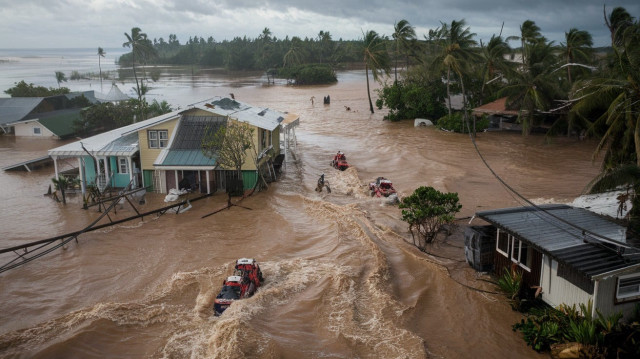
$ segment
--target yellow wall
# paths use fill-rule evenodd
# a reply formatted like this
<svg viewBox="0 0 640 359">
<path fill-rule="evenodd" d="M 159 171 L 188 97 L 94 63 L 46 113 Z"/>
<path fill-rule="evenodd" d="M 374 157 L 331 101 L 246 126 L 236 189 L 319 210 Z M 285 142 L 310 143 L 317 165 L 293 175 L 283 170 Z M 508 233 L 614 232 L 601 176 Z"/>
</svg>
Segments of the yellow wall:
<svg viewBox="0 0 640 359">
<path fill-rule="evenodd" d="M 161 123 L 157 125 L 140 130 L 138 132 L 140 150 L 140 154 L 141 166 L 143 170 L 153 170 L 154 168 L 153 164 L 159 155 L 162 149 L 149 149 L 148 144 L 147 130 L 168 130 L 168 139 L 171 140 L 177 123 L 179 119 L 176 119 L 165 122 Z"/>
</svg>

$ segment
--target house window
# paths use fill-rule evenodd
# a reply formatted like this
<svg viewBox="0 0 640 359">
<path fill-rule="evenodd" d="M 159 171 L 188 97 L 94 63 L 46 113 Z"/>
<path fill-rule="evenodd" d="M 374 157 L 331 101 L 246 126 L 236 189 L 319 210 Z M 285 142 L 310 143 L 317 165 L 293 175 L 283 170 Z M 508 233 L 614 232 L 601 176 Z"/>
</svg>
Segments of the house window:
<svg viewBox="0 0 640 359">
<path fill-rule="evenodd" d="M 118 173 L 125 174 L 129 173 L 128 161 L 126 157 L 118 157 Z"/>
<path fill-rule="evenodd" d="M 507 232 L 501 231 L 499 228 L 497 232 L 496 250 L 500 253 L 506 257 L 509 257 L 509 248 L 510 236 Z"/>
<path fill-rule="evenodd" d="M 41 133 L 41 128 L 39 127 L 33 127 L 33 134 L 36 135 L 40 135 Z"/>
<path fill-rule="evenodd" d="M 147 134 L 148 136 L 148 144 L 149 148 L 166 148 L 168 143 L 168 130 L 148 130 Z"/>
<path fill-rule="evenodd" d="M 620 301 L 639 299 L 640 295 L 640 273 L 636 273 L 634 274 L 626 275 L 618 277 L 618 281 L 616 295 L 616 299 Z"/>
<path fill-rule="evenodd" d="M 511 236 L 512 240 L 511 256 L 511 260 L 516 263 L 521 267 L 530 272 L 531 262 L 531 249 L 527 243 L 518 240 Z"/>
<path fill-rule="evenodd" d="M 262 145 L 261 149 L 265 149 L 267 146 L 267 131 L 263 129 L 261 132 L 261 145 Z"/>
</svg>

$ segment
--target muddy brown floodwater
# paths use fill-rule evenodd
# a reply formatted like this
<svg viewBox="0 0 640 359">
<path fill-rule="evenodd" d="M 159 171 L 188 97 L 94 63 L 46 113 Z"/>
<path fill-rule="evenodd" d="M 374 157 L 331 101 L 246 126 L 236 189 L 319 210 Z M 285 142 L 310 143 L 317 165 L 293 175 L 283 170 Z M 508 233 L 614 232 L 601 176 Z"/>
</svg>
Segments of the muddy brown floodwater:
<svg viewBox="0 0 640 359">
<path fill-rule="evenodd" d="M 363 72 L 342 73 L 338 85 L 317 87 L 251 86 L 212 89 L 211 96 L 233 92 L 238 100 L 300 114 L 297 157 L 288 159 L 282 177 L 266 190 L 242 201 L 242 205 L 206 218 L 200 218 L 226 202 L 223 193 L 194 203 L 191 211 L 178 215 L 153 216 L 82 235 L 78 242 L 0 275 L 0 356 L 39 358 L 185 358 L 540 358 L 510 326 L 521 318 L 483 275 L 477 275 L 466 263 L 422 254 L 406 242 L 410 237 L 398 209 L 368 195 L 366 184 L 380 175 L 391 179 L 402 197 L 423 184 L 458 193 L 463 207 L 459 217 L 471 217 L 477 210 L 520 205 L 482 164 L 468 136 L 426 128 L 414 128 L 411 122 L 390 123 L 382 120 L 383 111 L 369 115 Z M 599 164 L 590 162 L 595 143 L 560 137 L 547 144 L 542 137 L 505 133 L 480 133 L 476 143 L 494 170 L 513 188 L 536 203 L 571 202 L 598 172 Z M 43 195 L 53 175 L 52 168 L 28 173 L 0 173 L 0 245 L 7 247 L 80 229 L 97 217 L 98 212 L 82 210 L 80 198 L 72 197 L 66 207 Z M 220 317 L 213 317 L 212 301 L 238 257 L 255 257 L 261 264 L 267 281 L 254 297 L 235 303 Z M 0 141 L 0 167 L 40 156 L 61 143 L 2 137 Z M 464 258 L 459 235 L 435 249 L 458 259 Z M 328 166 L 336 150 L 345 152 L 352 168 L 342 173 Z M 333 190 L 331 194 L 314 192 L 316 180 L 324 172 Z M 143 211 L 162 205 L 163 195 L 150 195 Z M 131 215 L 134 211 L 127 204 L 119 209 L 115 219 Z M 316 100 L 331 94 L 331 104 L 327 106 Z"/>
</svg>

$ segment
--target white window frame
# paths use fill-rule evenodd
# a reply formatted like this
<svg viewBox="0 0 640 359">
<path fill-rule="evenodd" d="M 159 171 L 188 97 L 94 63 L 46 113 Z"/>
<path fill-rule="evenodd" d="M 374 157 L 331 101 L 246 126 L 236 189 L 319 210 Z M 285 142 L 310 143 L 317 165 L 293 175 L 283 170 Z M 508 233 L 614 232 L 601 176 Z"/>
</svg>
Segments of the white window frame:
<svg viewBox="0 0 640 359">
<path fill-rule="evenodd" d="M 531 252 L 532 247 L 526 243 L 520 240 L 518 240 L 514 237 L 510 235 L 511 241 L 511 255 L 510 257 L 513 262 L 517 264 L 524 269 L 529 272 L 531 272 L 531 270 L 527 264 L 531 265 L 530 264 Z M 527 258 L 524 258 L 524 262 L 523 264 L 522 252 L 521 250 L 524 244 L 527 248 Z M 518 242 L 516 247 L 516 241 Z M 517 247 L 517 253 L 515 252 Z"/>
<path fill-rule="evenodd" d="M 129 173 L 129 169 L 128 158 L 126 157 L 117 157 L 118 167 L 118 173 L 123 174 L 127 174 Z"/>
<path fill-rule="evenodd" d="M 42 135 L 42 131 L 41 128 L 36 126 L 37 127 L 33 127 L 33 134 L 36 135 Z"/>
<path fill-rule="evenodd" d="M 151 148 L 159 148 L 158 145 L 158 131 L 156 130 L 149 130 L 147 131 L 148 143 L 148 147 Z"/>
<path fill-rule="evenodd" d="M 148 143 L 148 147 L 154 149 L 159 149 L 166 148 L 168 144 L 168 130 L 147 130 Z"/>
<path fill-rule="evenodd" d="M 512 236 L 506 232 L 503 233 L 507 234 L 507 252 L 503 251 L 499 246 L 500 242 L 500 238 L 501 230 L 499 229 L 497 230 L 496 245 L 496 251 L 500 253 L 506 257 L 509 258 L 509 256 L 508 252 L 510 249 L 510 245 Z"/>
<path fill-rule="evenodd" d="M 159 130 L 157 131 L 158 135 L 158 144 L 159 148 L 166 148 L 168 144 L 168 130 Z"/>
<path fill-rule="evenodd" d="M 640 299 L 640 273 L 632 273 L 634 274 L 622 275 L 617 278 L 616 289 L 616 299 L 619 301 L 626 301 L 631 300 Z M 638 283 L 631 284 L 630 287 L 636 287 L 636 291 L 628 293 L 620 294 L 620 290 L 622 281 L 630 279 L 634 280 Z"/>
</svg>

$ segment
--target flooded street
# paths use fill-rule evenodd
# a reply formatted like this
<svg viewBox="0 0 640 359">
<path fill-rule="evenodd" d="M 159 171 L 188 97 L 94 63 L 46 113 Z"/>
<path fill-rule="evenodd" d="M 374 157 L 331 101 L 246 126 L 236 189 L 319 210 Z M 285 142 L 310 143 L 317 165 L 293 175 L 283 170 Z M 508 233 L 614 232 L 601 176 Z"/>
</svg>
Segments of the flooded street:
<svg viewBox="0 0 640 359">
<path fill-rule="evenodd" d="M 260 79 L 249 80 L 250 85 L 198 86 L 194 92 L 187 86 L 157 88 L 155 96 L 184 105 L 233 92 L 238 101 L 300 114 L 296 158 L 288 158 L 281 178 L 267 189 L 243 200 L 241 206 L 201 219 L 227 202 L 224 193 L 196 202 L 188 213 L 153 216 L 84 234 L 76 242 L 25 265 L 0 274 L 0 357 L 35 358 L 158 358 L 541 358 L 510 327 L 521 318 L 485 276 L 480 277 L 464 262 L 425 255 L 406 242 L 411 237 L 398 209 L 368 195 L 367 184 L 380 175 L 391 179 L 401 198 L 423 185 L 458 194 L 463 207 L 458 217 L 470 217 L 478 210 L 523 205 L 496 180 L 478 156 L 468 135 L 449 133 L 432 128 L 414 128 L 411 121 L 392 123 L 382 120 L 385 111 L 369 114 L 364 71 L 340 73 L 337 85 L 300 87 L 255 85 Z M 599 171 L 599 164 L 590 160 L 596 143 L 561 137 L 546 145 L 544 137 L 491 132 L 478 134 L 477 146 L 496 173 L 518 192 L 537 203 L 570 203 Z M 0 244 L 3 248 L 78 230 L 99 216 L 96 210 L 81 210 L 82 199 L 73 195 L 66 206 L 44 196 L 53 176 L 53 167 L 33 172 L 1 172 Z M 212 304 L 224 278 L 231 273 L 236 258 L 251 257 L 259 261 L 267 281 L 254 297 L 234 303 L 221 317 L 213 317 Z M 0 167 L 39 157 L 61 142 L 0 136 Z M 459 234 L 438 249 L 461 260 L 464 251 Z M 353 167 L 342 173 L 330 167 L 331 156 L 340 149 Z M 333 192 L 314 192 L 318 176 L 324 172 Z M 150 195 L 142 211 L 164 206 L 162 194 Z M 112 218 L 124 218 L 135 213 L 127 203 Z M 331 105 L 323 105 L 319 99 L 330 94 Z"/>
</svg>

